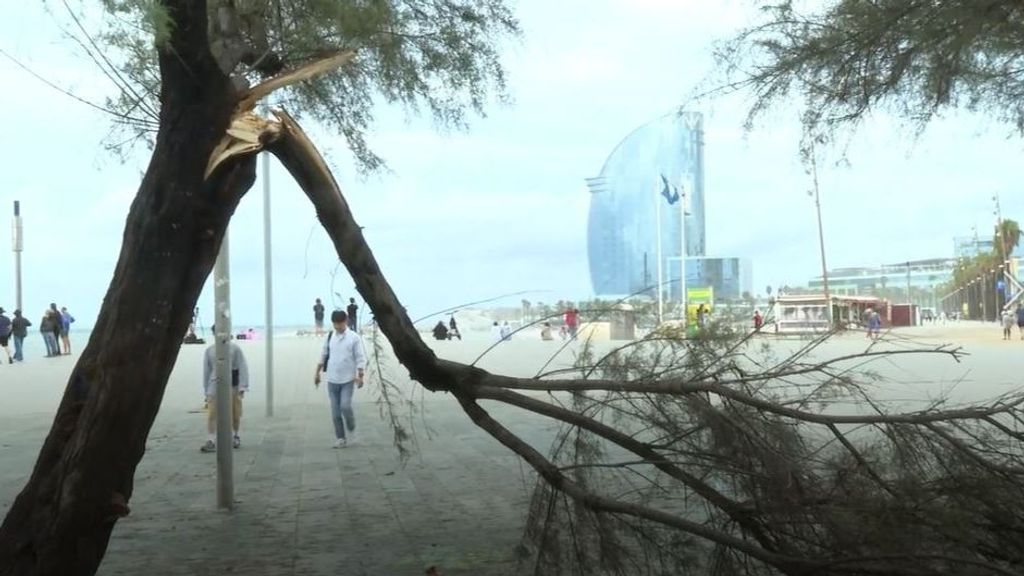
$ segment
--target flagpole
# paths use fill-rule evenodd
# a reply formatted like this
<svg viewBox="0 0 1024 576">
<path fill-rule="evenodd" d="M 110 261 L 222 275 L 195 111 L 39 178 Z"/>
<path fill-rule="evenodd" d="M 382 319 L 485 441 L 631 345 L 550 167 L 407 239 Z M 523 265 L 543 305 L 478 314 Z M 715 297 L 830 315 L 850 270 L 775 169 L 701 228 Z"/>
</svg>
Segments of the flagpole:
<svg viewBox="0 0 1024 576">
<path fill-rule="evenodd" d="M 663 281 L 663 263 L 662 246 L 661 213 L 659 196 L 659 187 L 657 183 L 653 186 L 654 194 L 654 199 L 656 211 L 656 229 L 657 287 L 657 315 L 659 326 L 663 320 L 663 297 L 662 293 Z"/>
<path fill-rule="evenodd" d="M 688 182 L 684 176 L 680 185 L 679 195 L 680 211 L 680 265 L 681 269 L 680 284 L 683 326 L 688 322 L 686 264 L 687 255 L 685 230 L 686 202 L 686 196 L 688 192 L 687 186 Z"/>
</svg>

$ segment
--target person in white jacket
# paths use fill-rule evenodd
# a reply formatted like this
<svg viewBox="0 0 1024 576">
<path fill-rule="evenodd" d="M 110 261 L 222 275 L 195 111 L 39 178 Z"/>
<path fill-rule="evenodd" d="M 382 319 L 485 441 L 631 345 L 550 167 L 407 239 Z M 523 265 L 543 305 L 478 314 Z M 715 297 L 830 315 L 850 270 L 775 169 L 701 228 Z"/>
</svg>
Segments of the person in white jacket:
<svg viewBox="0 0 1024 576">
<path fill-rule="evenodd" d="M 334 448 L 343 448 L 354 443 L 355 421 L 352 400 L 355 388 L 362 388 L 364 384 L 365 369 L 367 361 L 361 337 L 354 329 L 350 329 L 346 312 L 336 309 L 331 316 L 333 329 L 328 335 L 322 347 L 314 379 L 314 385 L 318 388 L 321 381 L 321 373 L 327 381 L 331 412 L 331 417 L 335 433 Z"/>
<path fill-rule="evenodd" d="M 229 342 L 229 350 L 232 372 L 232 406 L 233 448 L 240 448 L 241 444 L 239 432 L 242 413 L 242 400 L 245 393 L 249 388 L 249 373 L 246 359 L 240 347 L 233 342 Z M 217 379 L 215 345 L 210 345 L 206 350 L 204 355 L 203 376 L 203 384 L 208 406 L 207 421 L 208 438 L 199 450 L 203 452 L 216 452 L 216 399 Z"/>
</svg>

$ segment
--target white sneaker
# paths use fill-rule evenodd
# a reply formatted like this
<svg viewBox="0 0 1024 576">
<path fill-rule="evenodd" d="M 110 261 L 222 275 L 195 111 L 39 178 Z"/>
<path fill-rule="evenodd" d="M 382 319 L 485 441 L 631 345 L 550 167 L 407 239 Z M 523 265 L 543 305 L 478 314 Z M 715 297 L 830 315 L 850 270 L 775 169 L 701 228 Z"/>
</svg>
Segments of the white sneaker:
<svg viewBox="0 0 1024 576">
<path fill-rule="evenodd" d="M 346 446 L 346 439 L 344 438 L 338 438 L 333 445 L 334 450 L 335 449 L 339 449 L 347 447 Z"/>
</svg>

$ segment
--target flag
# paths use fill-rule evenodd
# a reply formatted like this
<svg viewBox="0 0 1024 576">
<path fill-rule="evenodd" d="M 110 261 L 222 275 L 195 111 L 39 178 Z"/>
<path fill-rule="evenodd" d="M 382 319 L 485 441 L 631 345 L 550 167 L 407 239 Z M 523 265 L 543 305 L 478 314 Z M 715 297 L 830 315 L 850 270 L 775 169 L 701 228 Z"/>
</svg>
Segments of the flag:
<svg viewBox="0 0 1024 576">
<path fill-rule="evenodd" d="M 680 195 L 678 190 L 670 186 L 666 177 L 662 173 L 661 178 L 663 182 L 663 188 L 661 194 L 667 201 L 669 205 L 672 205 L 679 201 Z"/>
</svg>

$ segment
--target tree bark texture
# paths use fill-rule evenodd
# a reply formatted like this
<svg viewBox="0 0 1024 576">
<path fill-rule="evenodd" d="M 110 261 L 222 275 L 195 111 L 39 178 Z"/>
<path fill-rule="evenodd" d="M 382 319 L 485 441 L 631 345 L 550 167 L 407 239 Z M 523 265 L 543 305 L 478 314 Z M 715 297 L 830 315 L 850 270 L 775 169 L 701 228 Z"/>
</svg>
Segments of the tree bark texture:
<svg viewBox="0 0 1024 576">
<path fill-rule="evenodd" d="M 146 438 L 157 413 L 193 309 L 210 270 L 232 213 L 255 179 L 255 154 L 233 158 L 204 180 L 204 172 L 211 153 L 224 134 L 238 100 L 238 94 L 209 53 L 204 0 L 164 0 L 174 24 L 171 38 L 160 50 L 159 61 L 162 78 L 160 124 L 153 155 L 126 221 L 121 254 L 90 339 L 74 368 L 53 423 L 27 485 L 17 497 L 0 528 L 0 575 L 92 575 L 98 569 L 117 518 L 127 515 L 135 468 L 143 456 Z"/>
</svg>

